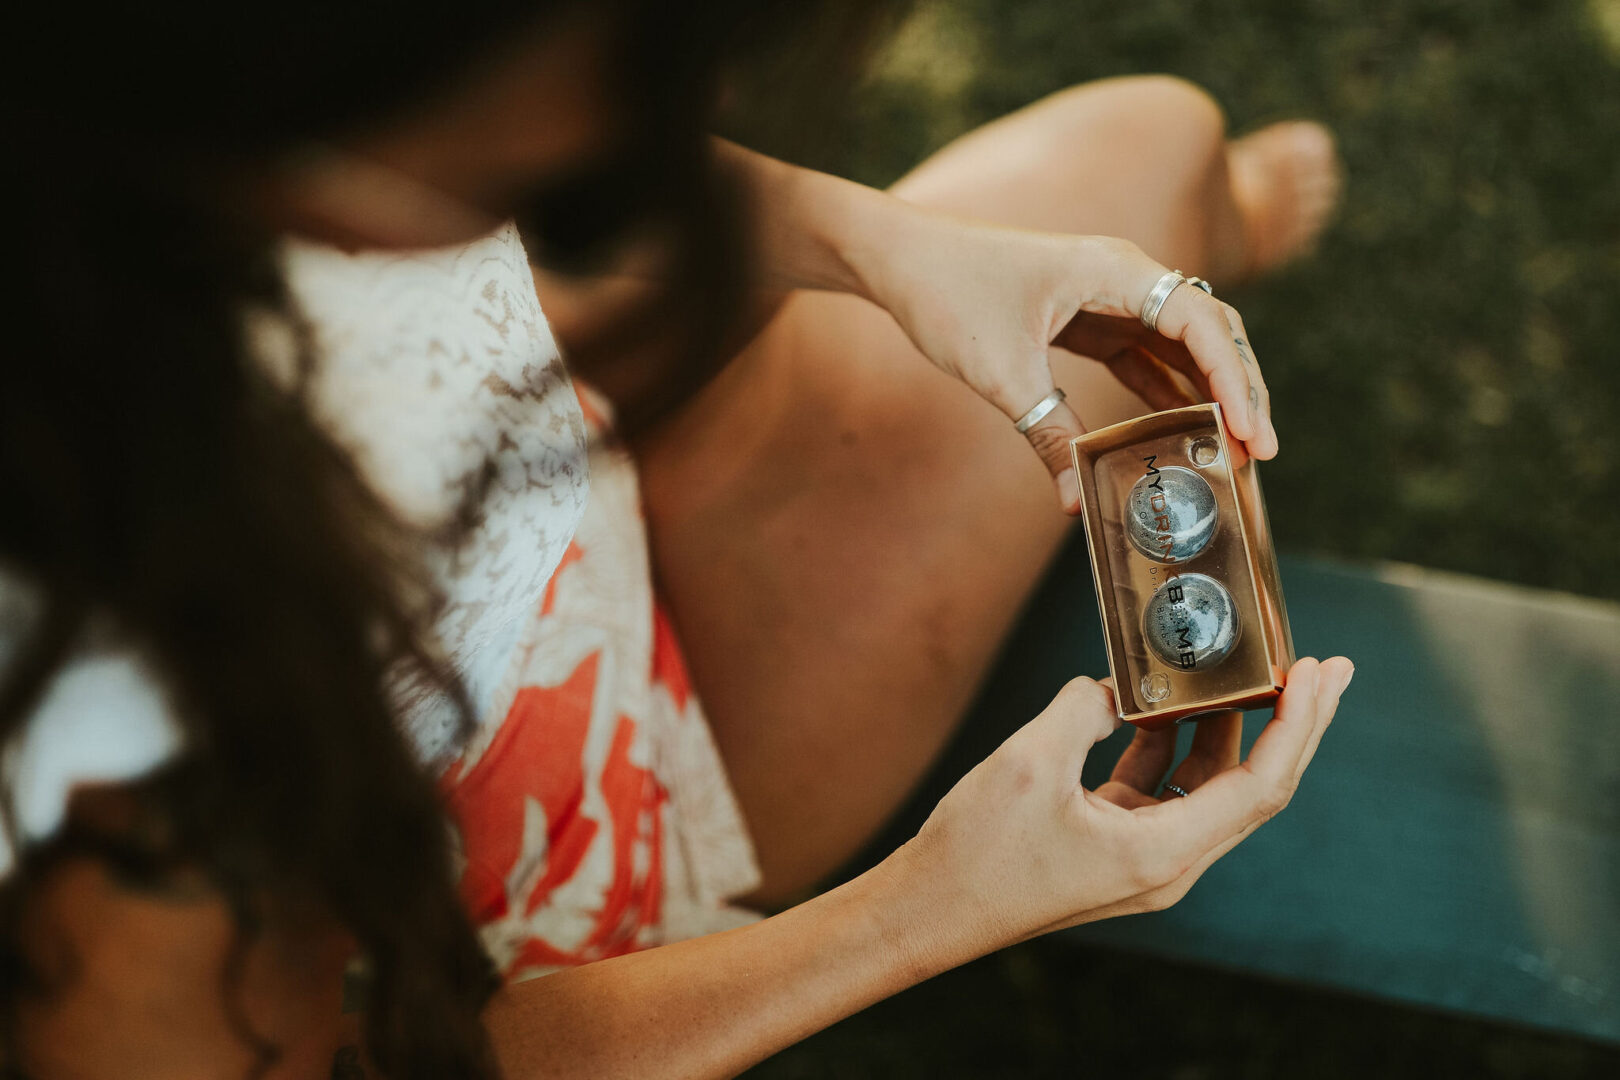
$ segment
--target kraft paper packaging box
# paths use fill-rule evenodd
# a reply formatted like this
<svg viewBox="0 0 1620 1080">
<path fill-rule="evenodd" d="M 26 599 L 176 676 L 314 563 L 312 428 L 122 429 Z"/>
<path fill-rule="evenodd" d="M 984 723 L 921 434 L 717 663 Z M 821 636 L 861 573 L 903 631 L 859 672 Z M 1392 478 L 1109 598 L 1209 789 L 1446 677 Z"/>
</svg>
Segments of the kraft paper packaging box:
<svg viewBox="0 0 1620 1080">
<path fill-rule="evenodd" d="M 1227 433 L 1218 404 L 1204 404 L 1144 416 L 1074 438 L 1070 446 L 1080 483 L 1085 527 L 1120 717 L 1145 728 L 1158 728 L 1208 712 L 1262 707 L 1275 701 L 1294 656 L 1272 538 L 1254 462 Z"/>
</svg>

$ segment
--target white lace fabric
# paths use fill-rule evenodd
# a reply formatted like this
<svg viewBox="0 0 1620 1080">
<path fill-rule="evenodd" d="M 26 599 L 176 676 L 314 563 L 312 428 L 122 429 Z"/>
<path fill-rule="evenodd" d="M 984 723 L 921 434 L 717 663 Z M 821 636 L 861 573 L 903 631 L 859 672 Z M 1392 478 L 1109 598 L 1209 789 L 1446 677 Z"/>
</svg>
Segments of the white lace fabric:
<svg viewBox="0 0 1620 1080">
<path fill-rule="evenodd" d="M 572 538 L 589 491 L 582 415 L 554 340 L 539 307 L 525 253 L 513 226 L 464 247 L 403 255 L 349 254 L 307 244 L 289 244 L 284 256 L 288 279 L 315 332 L 323 362 L 314 390 L 320 416 L 381 493 L 409 523 L 430 529 L 447 524 L 492 468 L 493 479 L 471 533 L 454 550 L 436 549 L 430 555 L 446 601 L 436 626 L 439 643 L 460 674 L 482 722 L 527 618 Z M 440 762 L 455 752 L 456 714 L 448 699 L 401 688 L 407 729 L 424 761 Z"/>
</svg>

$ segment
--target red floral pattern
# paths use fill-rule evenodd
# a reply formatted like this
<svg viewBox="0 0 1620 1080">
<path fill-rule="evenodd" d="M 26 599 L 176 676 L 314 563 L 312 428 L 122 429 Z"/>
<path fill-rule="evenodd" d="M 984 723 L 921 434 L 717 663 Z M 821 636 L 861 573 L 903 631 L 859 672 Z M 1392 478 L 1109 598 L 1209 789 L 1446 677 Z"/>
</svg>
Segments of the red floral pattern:
<svg viewBox="0 0 1620 1080">
<path fill-rule="evenodd" d="M 511 979 L 614 956 L 644 947 L 737 924 L 752 916 L 726 902 L 757 880 L 752 853 L 696 700 L 671 620 L 653 596 L 633 469 L 624 456 L 605 451 L 592 460 L 592 494 L 578 532 L 549 583 L 532 624 L 517 652 L 500 721 L 476 737 L 443 775 L 442 790 L 460 841 L 462 898 L 498 964 Z M 587 423 L 601 431 L 601 412 L 583 395 Z"/>
</svg>

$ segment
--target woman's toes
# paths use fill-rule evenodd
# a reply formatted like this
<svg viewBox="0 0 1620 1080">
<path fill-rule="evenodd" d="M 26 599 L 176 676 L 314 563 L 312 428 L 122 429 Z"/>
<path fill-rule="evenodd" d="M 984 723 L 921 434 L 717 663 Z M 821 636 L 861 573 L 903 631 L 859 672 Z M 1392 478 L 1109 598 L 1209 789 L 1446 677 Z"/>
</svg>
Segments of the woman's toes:
<svg viewBox="0 0 1620 1080">
<path fill-rule="evenodd" d="M 1343 171 L 1333 134 L 1323 125 L 1308 121 L 1289 121 L 1273 124 L 1228 143 L 1228 160 L 1234 197 L 1244 220 L 1248 275 L 1263 273 L 1310 251 L 1338 207 L 1343 185 Z"/>
</svg>

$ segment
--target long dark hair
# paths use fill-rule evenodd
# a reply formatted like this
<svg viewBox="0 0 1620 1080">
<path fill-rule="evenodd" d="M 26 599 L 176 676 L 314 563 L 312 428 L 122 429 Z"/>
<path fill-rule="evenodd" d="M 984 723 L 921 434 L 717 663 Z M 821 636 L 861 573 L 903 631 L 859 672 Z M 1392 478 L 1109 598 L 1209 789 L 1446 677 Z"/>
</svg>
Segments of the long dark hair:
<svg viewBox="0 0 1620 1080">
<path fill-rule="evenodd" d="M 707 167 L 703 137 L 718 75 L 738 46 L 782 35 L 815 4 L 490 1 L 468 5 L 276 0 L 257 5 L 111 5 L 89 15 L 70 5 L 41 5 L 16 20 L 12 76 L 31 91 L 11 106 L 20 282 L 9 303 L 8 355 L 0 380 L 0 570 L 41 601 L 0 677 L 0 747 L 9 746 L 58 671 L 100 634 L 141 655 L 169 693 L 186 740 L 183 758 L 137 787 L 138 827 L 107 833 L 71 825 L 50 842 L 26 848 L 11 823 L 11 792 L 0 788 L 0 808 L 18 863 L 0 891 L 0 1057 L 15 1052 L 17 1000 L 52 989 L 20 938 L 30 890 L 59 860 L 88 851 L 131 880 L 161 881 L 179 868 L 202 869 L 231 904 L 239 930 L 232 971 L 277 905 L 316 904 L 354 935 L 372 971 L 365 1037 L 377 1065 L 396 1079 L 495 1076 L 479 1014 L 497 980 L 454 896 L 443 818 L 430 781 L 406 747 L 383 689 L 386 673 L 405 663 L 453 695 L 459 692 L 423 637 L 433 594 L 417 557 L 423 540 L 400 525 L 311 415 L 306 398 L 315 358 L 304 336 L 291 389 L 266 374 L 251 349 L 243 313 L 264 310 L 301 325 L 273 260 L 274 236 L 218 199 L 211 173 L 393 116 L 459 76 L 506 35 L 543 31 L 542 20 L 588 8 L 618 40 L 629 134 L 623 157 L 537 195 L 533 238 L 557 262 L 582 261 L 640 217 L 675 222 L 681 286 L 703 303 L 670 303 L 665 311 L 698 311 L 681 342 L 676 391 L 688 392 L 713 365 L 739 290 L 740 227 Z M 241 1024 L 267 1067 L 276 1051 Z"/>
</svg>

